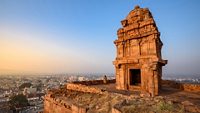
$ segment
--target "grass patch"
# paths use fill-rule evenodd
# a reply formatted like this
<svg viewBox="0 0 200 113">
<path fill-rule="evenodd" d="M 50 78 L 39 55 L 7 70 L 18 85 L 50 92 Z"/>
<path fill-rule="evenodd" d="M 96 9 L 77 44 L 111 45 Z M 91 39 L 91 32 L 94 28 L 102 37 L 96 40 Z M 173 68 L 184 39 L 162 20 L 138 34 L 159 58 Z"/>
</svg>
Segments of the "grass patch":
<svg viewBox="0 0 200 113">
<path fill-rule="evenodd" d="M 157 106 L 155 107 L 157 107 L 156 111 L 161 113 L 165 112 L 169 112 L 169 113 L 174 111 L 174 107 L 173 104 L 170 104 L 163 101 L 162 101 L 160 102 L 159 102 Z"/>
</svg>

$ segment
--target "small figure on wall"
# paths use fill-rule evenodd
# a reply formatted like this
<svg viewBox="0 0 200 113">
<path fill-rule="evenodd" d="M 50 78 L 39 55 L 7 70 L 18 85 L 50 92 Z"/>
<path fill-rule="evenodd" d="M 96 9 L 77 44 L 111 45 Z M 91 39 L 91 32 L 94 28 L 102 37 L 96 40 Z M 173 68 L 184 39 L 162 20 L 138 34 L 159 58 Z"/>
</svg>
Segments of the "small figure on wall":
<svg viewBox="0 0 200 113">
<path fill-rule="evenodd" d="M 103 83 L 106 84 L 107 84 L 107 76 L 105 74 L 103 78 Z"/>
</svg>

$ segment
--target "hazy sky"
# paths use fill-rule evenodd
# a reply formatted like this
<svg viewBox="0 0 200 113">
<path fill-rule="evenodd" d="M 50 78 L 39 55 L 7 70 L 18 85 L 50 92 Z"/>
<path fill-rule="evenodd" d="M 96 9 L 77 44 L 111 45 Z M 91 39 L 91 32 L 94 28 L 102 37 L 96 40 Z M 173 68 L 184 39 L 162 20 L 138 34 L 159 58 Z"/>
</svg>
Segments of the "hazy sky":
<svg viewBox="0 0 200 113">
<path fill-rule="evenodd" d="M 5 73 L 54 73 L 77 72 L 114 73 L 114 67 L 112 63 L 115 57 L 115 46 L 113 42 L 117 37 L 116 33 L 117 29 L 121 27 L 120 21 L 124 19 L 127 15 L 134 7 L 136 5 L 140 5 L 140 7 L 148 7 L 152 13 L 157 24 L 158 28 L 161 33 L 161 39 L 164 44 L 162 51 L 163 53 L 163 59 L 169 60 L 168 64 L 164 67 L 164 73 L 169 74 L 200 74 L 200 27 L 200 0 L 0 0 L 0 74 Z"/>
</svg>

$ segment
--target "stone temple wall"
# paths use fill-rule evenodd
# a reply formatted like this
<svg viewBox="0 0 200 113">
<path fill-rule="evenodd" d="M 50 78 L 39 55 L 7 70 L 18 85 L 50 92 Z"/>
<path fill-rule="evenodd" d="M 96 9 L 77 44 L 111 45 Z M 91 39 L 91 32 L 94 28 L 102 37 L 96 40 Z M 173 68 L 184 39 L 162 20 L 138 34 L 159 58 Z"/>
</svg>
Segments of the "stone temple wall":
<svg viewBox="0 0 200 113">
<path fill-rule="evenodd" d="M 134 10 L 131 11 L 125 19 L 121 21 L 122 27 L 117 31 L 118 39 L 113 42 L 116 46 L 117 51 L 116 52 L 116 59 L 112 62 L 115 66 L 116 80 L 116 87 L 117 89 L 128 90 L 134 89 L 133 87 L 137 86 L 141 88 L 142 90 L 147 92 L 151 94 L 152 96 L 157 95 L 161 86 L 162 68 L 167 62 L 167 61 L 162 59 L 161 50 L 163 44 L 161 40 L 160 39 L 160 32 L 159 32 L 152 15 L 148 8 L 141 8 L 137 5 Z"/>
</svg>

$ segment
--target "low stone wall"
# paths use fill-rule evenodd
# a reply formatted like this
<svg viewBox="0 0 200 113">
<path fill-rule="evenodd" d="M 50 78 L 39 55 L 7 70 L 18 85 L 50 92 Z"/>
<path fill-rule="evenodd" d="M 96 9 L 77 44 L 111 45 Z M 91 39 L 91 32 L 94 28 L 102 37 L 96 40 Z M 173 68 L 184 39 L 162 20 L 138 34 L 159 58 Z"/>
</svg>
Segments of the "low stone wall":
<svg viewBox="0 0 200 113">
<path fill-rule="evenodd" d="M 200 84 L 183 84 L 182 87 L 185 91 L 200 91 Z"/>
<path fill-rule="evenodd" d="M 200 84 L 193 84 L 183 83 L 179 83 L 174 81 L 166 80 L 162 80 L 162 85 L 170 86 L 170 87 L 182 90 L 187 91 L 200 91 Z"/>
<path fill-rule="evenodd" d="M 93 87 L 80 84 L 69 83 L 65 85 L 68 90 L 80 91 L 81 92 L 93 93 L 102 94 L 103 92 L 101 89 Z"/>
<path fill-rule="evenodd" d="M 52 97 L 51 94 L 47 94 L 44 99 L 44 111 L 42 112 L 47 113 L 72 113 L 72 110 L 71 105 L 66 102 Z"/>
<path fill-rule="evenodd" d="M 99 85 L 104 84 L 103 81 L 104 80 L 93 80 L 89 81 L 76 81 L 69 83 L 68 82 L 65 86 L 68 90 L 72 90 L 77 91 L 91 93 L 102 94 L 104 91 L 105 93 L 105 91 L 99 88 L 93 87 L 90 85 Z M 116 80 L 114 79 L 110 80 L 107 80 L 107 84 L 111 83 L 115 83 Z"/>
<path fill-rule="evenodd" d="M 86 113 L 87 111 L 87 109 L 83 107 L 72 104 L 74 105 L 72 105 L 68 103 L 67 102 L 55 97 L 56 91 L 58 90 L 54 89 L 52 93 L 52 91 L 49 91 L 47 95 L 45 95 L 44 102 L 44 113 Z M 97 85 L 104 84 L 103 81 L 104 80 L 93 80 L 91 81 L 81 81 L 69 83 L 66 84 L 65 87 L 68 90 L 72 90 L 82 92 L 91 93 L 102 94 L 106 91 L 104 91 L 102 89 L 90 86 L 91 85 Z M 108 84 L 111 83 L 115 83 L 115 80 L 108 80 Z"/>
<path fill-rule="evenodd" d="M 91 85 L 97 85 L 104 84 L 103 81 L 104 80 L 92 80 L 88 81 L 75 81 L 71 83 L 77 84 L 88 85 L 88 86 Z M 116 81 L 116 79 L 110 79 L 112 80 L 107 80 L 108 85 L 110 83 L 115 83 Z"/>
<path fill-rule="evenodd" d="M 83 107 L 73 104 L 70 104 L 65 101 L 61 100 L 57 98 L 57 99 L 52 97 L 51 94 L 49 94 L 45 96 L 44 105 L 44 111 L 42 112 L 47 113 L 86 113 L 87 111 L 87 109 Z"/>
</svg>

